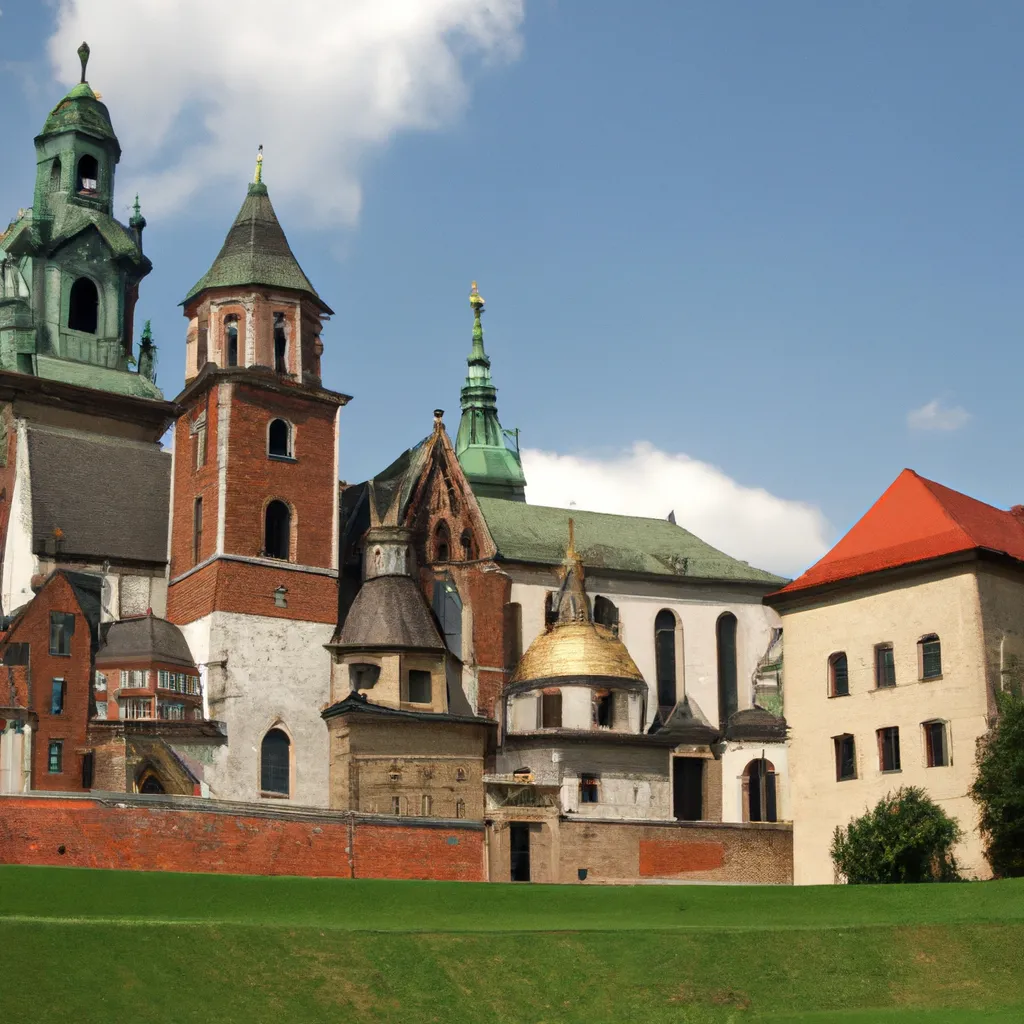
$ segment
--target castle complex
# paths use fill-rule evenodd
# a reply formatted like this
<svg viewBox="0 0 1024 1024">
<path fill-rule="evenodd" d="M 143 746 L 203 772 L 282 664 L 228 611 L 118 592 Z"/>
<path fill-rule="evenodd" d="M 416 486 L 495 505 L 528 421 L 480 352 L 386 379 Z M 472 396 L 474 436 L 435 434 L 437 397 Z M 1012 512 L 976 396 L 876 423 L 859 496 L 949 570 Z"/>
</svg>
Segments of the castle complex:
<svg viewBox="0 0 1024 1024">
<path fill-rule="evenodd" d="M 820 856 L 830 825 L 820 806 L 836 801 L 814 776 L 833 755 L 808 669 L 786 689 L 797 697 L 792 746 L 783 714 L 781 614 L 799 625 L 800 653 L 839 634 L 814 611 L 817 590 L 766 573 L 713 548 L 674 522 L 531 505 L 517 443 L 501 426 L 482 324 L 485 300 L 471 287 L 471 344 L 454 443 L 440 410 L 424 409 L 426 436 L 365 483 L 342 485 L 338 478 L 339 436 L 348 397 L 320 376 L 329 306 L 306 277 L 276 216 L 260 159 L 223 246 L 183 300 L 186 328 L 184 389 L 170 401 L 157 389 L 154 339 L 133 320 L 141 281 L 153 269 L 143 250 L 144 219 L 137 199 L 128 226 L 113 218 L 114 173 L 121 152 L 107 109 L 87 83 L 88 46 L 82 45 L 82 81 L 53 109 L 36 140 L 35 198 L 0 237 L 0 544 L 3 621 L 0 691 L 0 794 L 146 797 L 123 813 L 235 814 L 238 821 L 319 822 L 309 836 L 349 827 L 343 848 L 355 874 L 356 829 L 387 831 L 375 871 L 446 878 L 442 858 L 475 836 L 483 859 L 457 876 L 522 881 L 677 879 L 792 882 L 793 820 L 797 820 L 798 880 L 828 881 Z M 848 694 L 855 672 L 828 650 L 831 697 Z M 285 872 L 337 873 L 338 863 L 314 860 L 282 863 Z M 801 859 L 798 808 L 805 810 L 816 852 Z M 976 736 L 989 709 L 983 688 L 969 702 Z M 835 745 L 840 783 L 853 754 Z M 436 837 L 439 852 L 423 859 L 422 836 Z M 790 749 L 807 774 L 791 780 Z M 926 722 L 945 721 L 940 697 Z M 173 453 L 160 447 L 172 427 Z"/>
</svg>

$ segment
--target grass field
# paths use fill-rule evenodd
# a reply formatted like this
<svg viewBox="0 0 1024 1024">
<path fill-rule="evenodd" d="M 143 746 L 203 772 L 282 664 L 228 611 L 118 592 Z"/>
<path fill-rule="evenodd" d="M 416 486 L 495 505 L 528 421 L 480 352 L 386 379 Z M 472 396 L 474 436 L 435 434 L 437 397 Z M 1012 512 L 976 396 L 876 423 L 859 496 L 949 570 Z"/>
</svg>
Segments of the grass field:
<svg viewBox="0 0 1024 1024">
<path fill-rule="evenodd" d="M 328 880 L 95 871 L 0 866 L 0 978 L 4 983 L 0 1017 L 4 1024 L 66 1020 L 75 1024 L 177 1022 L 432 1022 L 516 1024 L 759 1021 L 930 1024 L 1024 1020 L 1024 880 L 941 886 L 796 888 L 703 886 L 569 887 Z"/>
</svg>

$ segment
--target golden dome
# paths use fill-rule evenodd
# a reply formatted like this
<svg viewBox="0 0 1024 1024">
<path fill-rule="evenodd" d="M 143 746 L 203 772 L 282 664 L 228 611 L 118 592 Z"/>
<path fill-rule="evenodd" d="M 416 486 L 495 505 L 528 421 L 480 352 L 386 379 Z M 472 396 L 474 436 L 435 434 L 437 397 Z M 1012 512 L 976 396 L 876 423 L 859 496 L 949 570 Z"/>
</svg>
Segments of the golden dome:
<svg viewBox="0 0 1024 1024">
<path fill-rule="evenodd" d="M 587 621 L 560 623 L 536 638 L 520 661 L 510 681 L 513 684 L 560 677 L 599 677 L 643 682 L 643 677 L 624 645 L 610 630 Z"/>
</svg>

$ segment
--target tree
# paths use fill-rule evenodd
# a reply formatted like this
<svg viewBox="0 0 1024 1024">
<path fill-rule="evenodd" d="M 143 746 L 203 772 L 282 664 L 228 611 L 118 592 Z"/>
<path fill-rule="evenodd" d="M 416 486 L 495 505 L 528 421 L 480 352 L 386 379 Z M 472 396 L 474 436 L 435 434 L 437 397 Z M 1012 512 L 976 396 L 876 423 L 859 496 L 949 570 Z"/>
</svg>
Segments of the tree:
<svg viewBox="0 0 1024 1024">
<path fill-rule="evenodd" d="M 846 828 L 835 828 L 831 850 L 832 861 L 850 884 L 949 881 L 959 880 L 959 873 L 952 849 L 963 833 L 956 821 L 948 815 L 918 787 L 908 787 L 889 794 L 862 817 L 852 820 Z"/>
<path fill-rule="evenodd" d="M 996 877 L 1024 876 L 1024 698 L 1009 691 L 996 694 L 998 716 L 989 733 L 979 741 L 976 763 L 977 769 L 976 779 L 970 791 L 980 810 L 979 830 L 985 843 L 985 854 Z"/>
</svg>

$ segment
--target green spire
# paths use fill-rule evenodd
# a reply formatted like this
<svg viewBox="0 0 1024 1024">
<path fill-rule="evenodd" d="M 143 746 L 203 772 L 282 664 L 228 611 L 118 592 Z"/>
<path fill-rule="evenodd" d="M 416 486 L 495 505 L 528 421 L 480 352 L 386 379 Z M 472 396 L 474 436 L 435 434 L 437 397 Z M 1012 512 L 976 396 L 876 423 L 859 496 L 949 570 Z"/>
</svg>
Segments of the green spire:
<svg viewBox="0 0 1024 1024">
<path fill-rule="evenodd" d="M 465 474 L 478 495 L 525 501 L 525 480 L 518 451 L 508 447 L 497 413 L 496 390 L 491 380 L 489 359 L 485 351 L 481 318 L 484 308 L 484 299 L 480 296 L 474 280 L 469 299 L 474 318 L 471 351 L 467 360 L 467 376 L 461 392 L 462 416 L 456 440 L 456 454 Z"/>
</svg>

